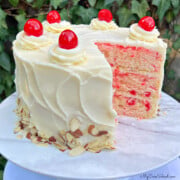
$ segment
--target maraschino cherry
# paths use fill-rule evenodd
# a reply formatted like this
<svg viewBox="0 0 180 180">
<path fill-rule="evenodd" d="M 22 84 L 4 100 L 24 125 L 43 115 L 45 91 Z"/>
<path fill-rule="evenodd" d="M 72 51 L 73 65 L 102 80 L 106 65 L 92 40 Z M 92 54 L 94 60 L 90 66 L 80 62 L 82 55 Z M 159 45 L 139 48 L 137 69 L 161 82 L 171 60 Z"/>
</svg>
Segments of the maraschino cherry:
<svg viewBox="0 0 180 180">
<path fill-rule="evenodd" d="M 107 9 L 103 9 L 101 10 L 100 10 L 98 14 L 98 18 L 100 21 L 104 21 L 108 22 L 112 21 L 113 17 L 111 11 Z"/>
<path fill-rule="evenodd" d="M 43 27 L 40 21 L 36 19 L 30 19 L 25 23 L 24 27 L 24 31 L 26 34 L 26 35 L 30 36 L 34 36 L 38 37 L 42 35 L 43 33 Z"/>
<path fill-rule="evenodd" d="M 60 14 L 57 12 L 59 11 L 53 10 L 48 13 L 46 18 L 47 20 L 50 24 L 55 23 L 60 23 L 61 19 Z"/>
<path fill-rule="evenodd" d="M 77 47 L 78 43 L 78 39 L 76 34 L 71 30 L 67 29 L 67 30 L 62 31 L 59 37 L 59 47 L 65 49 L 72 49 Z"/>
<path fill-rule="evenodd" d="M 141 18 L 138 23 L 139 26 L 143 29 L 147 31 L 152 31 L 153 30 L 155 26 L 155 22 L 153 18 L 149 16 L 144 16 L 146 17 Z"/>
</svg>

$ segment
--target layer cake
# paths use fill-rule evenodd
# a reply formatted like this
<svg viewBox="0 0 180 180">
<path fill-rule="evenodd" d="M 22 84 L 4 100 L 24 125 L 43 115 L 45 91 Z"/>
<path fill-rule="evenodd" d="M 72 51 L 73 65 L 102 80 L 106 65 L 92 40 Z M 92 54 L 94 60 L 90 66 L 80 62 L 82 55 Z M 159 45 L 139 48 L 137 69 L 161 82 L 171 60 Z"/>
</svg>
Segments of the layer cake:
<svg viewBox="0 0 180 180">
<path fill-rule="evenodd" d="M 159 33 L 157 29 L 152 28 L 152 18 L 146 17 L 137 24 L 133 24 L 130 28 L 120 28 L 113 22 L 110 11 L 106 10 L 101 10 L 97 18 L 93 19 L 90 25 L 73 25 L 68 22 L 60 20 L 56 10 L 49 13 L 46 20 L 41 24 L 38 20 L 32 19 L 28 20 L 24 27 L 24 31 L 20 32 L 13 44 L 13 51 L 16 64 L 16 85 L 18 97 L 16 113 L 20 119 L 17 123 L 15 133 L 21 133 L 35 143 L 42 145 L 52 144 L 62 151 L 69 149 L 71 155 L 78 155 L 85 151 L 99 152 L 103 149 L 114 149 L 114 132 L 116 125 L 115 117 L 124 115 L 131 116 L 140 119 L 148 119 L 156 116 L 158 107 L 163 78 L 163 71 L 166 49 L 166 45 L 162 40 L 158 38 Z M 144 22 L 147 24 L 144 29 Z M 35 24 L 36 28 L 32 25 Z M 145 28 L 149 25 L 148 29 Z"/>
</svg>

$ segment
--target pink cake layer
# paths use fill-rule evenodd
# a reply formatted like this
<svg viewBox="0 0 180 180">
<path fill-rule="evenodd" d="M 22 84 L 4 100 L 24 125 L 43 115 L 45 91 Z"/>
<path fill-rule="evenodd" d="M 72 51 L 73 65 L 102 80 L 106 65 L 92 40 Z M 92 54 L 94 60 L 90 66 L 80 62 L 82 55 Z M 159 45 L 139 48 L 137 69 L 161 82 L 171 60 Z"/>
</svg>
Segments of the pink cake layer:
<svg viewBox="0 0 180 180">
<path fill-rule="evenodd" d="M 138 118 L 139 119 L 152 118 L 152 114 L 156 113 L 157 106 L 156 105 L 154 102 L 154 99 L 148 100 L 136 98 L 131 97 L 123 95 L 118 95 L 120 96 L 115 95 L 113 99 L 114 108 L 115 108 L 119 116 L 120 115 L 124 115 Z"/>
<path fill-rule="evenodd" d="M 162 75 L 161 77 L 162 72 L 163 60 L 161 55 L 157 52 L 143 47 L 125 46 L 107 43 L 102 43 L 98 42 L 96 44 L 101 51 L 105 56 L 107 60 L 111 66 L 113 74 L 113 86 L 114 92 L 113 101 L 113 105 L 118 115 L 125 115 L 135 117 L 141 119 L 150 118 L 155 117 L 157 112 L 160 95 L 159 93 L 161 88 L 162 82 Z"/>
<path fill-rule="evenodd" d="M 141 96 L 139 97 L 148 98 L 159 98 L 159 93 L 157 88 L 160 84 L 160 80 L 159 77 L 152 75 L 154 74 L 150 74 L 144 75 L 146 74 L 141 74 L 124 71 L 123 69 L 121 69 L 117 68 L 113 69 L 113 88 L 121 92 L 125 92 L 130 95 L 134 97 Z"/>
<path fill-rule="evenodd" d="M 160 72 L 160 68 L 163 61 L 162 57 L 157 51 L 151 50 L 148 49 L 143 47 L 125 46 L 107 43 L 96 43 L 96 44 L 100 50 L 104 53 L 105 57 L 107 57 L 109 62 L 111 66 L 118 66 L 124 69 L 130 70 L 134 70 L 148 72 Z"/>
</svg>

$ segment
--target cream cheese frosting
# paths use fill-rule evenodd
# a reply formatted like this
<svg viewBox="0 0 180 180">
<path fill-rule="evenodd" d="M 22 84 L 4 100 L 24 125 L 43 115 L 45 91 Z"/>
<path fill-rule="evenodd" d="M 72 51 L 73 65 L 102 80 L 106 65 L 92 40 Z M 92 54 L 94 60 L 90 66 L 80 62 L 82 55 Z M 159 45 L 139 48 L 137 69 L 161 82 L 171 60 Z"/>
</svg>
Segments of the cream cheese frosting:
<svg viewBox="0 0 180 180">
<path fill-rule="evenodd" d="M 60 129 L 65 129 L 70 120 L 75 117 L 81 121 L 84 127 L 91 123 L 96 123 L 111 128 L 115 126 L 114 118 L 116 117 L 116 113 L 113 109 L 112 104 L 112 76 L 111 69 L 104 57 L 99 51 L 94 44 L 87 40 L 83 46 L 87 49 L 86 53 L 89 60 L 77 66 L 63 66 L 58 63 L 53 63 L 48 55 L 49 45 L 35 51 L 31 51 L 19 48 L 17 46 L 13 46 L 13 50 L 16 63 L 16 85 L 19 98 L 21 98 L 27 106 L 31 114 L 31 119 L 40 131 L 48 136 L 52 136 L 58 133 Z M 98 91 L 101 91 L 101 94 L 97 96 L 94 94 Z"/>
<path fill-rule="evenodd" d="M 147 31 L 143 29 L 136 23 L 134 25 L 133 23 L 130 27 L 130 32 L 129 37 L 132 39 L 144 41 L 150 42 L 154 42 L 157 41 L 158 37 L 160 34 L 158 30 L 156 29 L 151 30 L 153 31 Z"/>
<path fill-rule="evenodd" d="M 56 34 L 56 33 L 60 33 L 66 29 L 71 29 L 71 23 L 67 21 L 64 20 L 59 23 L 51 23 L 51 24 L 46 21 L 45 21 L 42 23 L 45 30 L 45 31 Z"/>
<path fill-rule="evenodd" d="M 114 21 L 109 22 L 103 21 L 101 21 L 97 18 L 93 18 L 95 19 L 92 19 L 90 24 L 90 28 L 94 30 L 114 30 L 118 29 L 118 27 Z"/>
<path fill-rule="evenodd" d="M 130 38 L 130 32 L 129 28 L 119 28 L 116 30 L 109 30 L 103 31 L 103 33 L 100 31 L 93 30 L 88 27 L 88 25 L 79 25 L 79 28 L 77 25 L 73 25 L 72 27 L 74 31 L 76 31 L 77 34 L 81 35 L 82 38 L 85 43 L 88 40 L 95 42 L 105 42 L 109 43 L 110 42 L 115 44 L 118 43 L 119 45 L 128 46 L 133 46 L 140 47 L 142 46 L 149 49 L 158 51 L 163 57 L 164 58 L 165 58 L 167 45 L 161 38 L 157 38 L 157 40 L 153 42 L 143 41 L 136 39 L 134 39 Z M 85 31 L 86 33 L 83 32 Z"/>
<path fill-rule="evenodd" d="M 86 62 L 87 57 L 85 51 L 82 46 L 78 44 L 79 45 L 75 48 L 68 50 L 64 49 L 59 47 L 58 44 L 56 44 L 52 46 L 49 50 L 49 56 L 53 63 L 54 62 L 58 64 L 65 65 L 76 65 L 84 62 L 85 60 Z"/>
<path fill-rule="evenodd" d="M 52 42 L 52 40 L 51 40 L 44 34 L 38 37 L 33 36 L 29 36 L 23 31 L 19 33 L 18 34 L 16 38 L 15 44 L 20 48 L 28 50 L 33 50 L 38 49 L 42 47 L 50 45 Z"/>
</svg>

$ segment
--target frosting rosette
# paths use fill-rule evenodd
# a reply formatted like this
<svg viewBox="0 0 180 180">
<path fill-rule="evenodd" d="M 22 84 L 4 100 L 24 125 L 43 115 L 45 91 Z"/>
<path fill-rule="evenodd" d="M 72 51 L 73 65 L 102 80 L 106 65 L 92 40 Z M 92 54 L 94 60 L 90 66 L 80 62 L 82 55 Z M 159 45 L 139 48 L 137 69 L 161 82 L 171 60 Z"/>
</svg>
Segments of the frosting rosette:
<svg viewBox="0 0 180 180">
<path fill-rule="evenodd" d="M 49 55 L 51 60 L 55 63 L 63 65 L 77 65 L 83 63 L 87 59 L 85 51 L 83 47 L 79 45 L 75 48 L 69 50 L 65 49 L 59 47 L 58 44 L 56 44 L 52 46 L 49 50 Z"/>
<path fill-rule="evenodd" d="M 158 30 L 155 28 L 151 31 L 147 31 L 143 29 L 136 23 L 130 26 L 130 32 L 129 36 L 131 39 L 144 41 L 149 42 L 155 42 L 160 34 Z"/>
<path fill-rule="evenodd" d="M 23 31 L 19 33 L 17 34 L 19 35 L 17 35 L 15 43 L 19 48 L 29 50 L 33 50 L 38 49 L 42 47 L 47 46 L 52 43 L 52 40 L 51 40 L 45 35 L 44 34 L 38 37 L 34 36 L 30 36 L 26 35 L 27 34 Z"/>
<path fill-rule="evenodd" d="M 95 19 L 92 19 L 90 24 L 90 28 L 94 30 L 114 30 L 118 29 L 118 27 L 114 21 L 108 22 L 107 22 L 103 20 L 100 21 L 98 18 L 93 18 Z"/>
<path fill-rule="evenodd" d="M 45 21 L 42 23 L 45 30 L 45 31 L 50 32 L 56 34 L 56 33 L 60 33 L 66 29 L 71 29 L 71 23 L 67 21 L 63 20 L 65 21 L 61 21 L 60 23 L 51 23 L 51 24 L 46 21 Z"/>
</svg>

